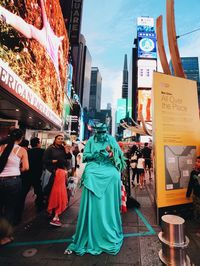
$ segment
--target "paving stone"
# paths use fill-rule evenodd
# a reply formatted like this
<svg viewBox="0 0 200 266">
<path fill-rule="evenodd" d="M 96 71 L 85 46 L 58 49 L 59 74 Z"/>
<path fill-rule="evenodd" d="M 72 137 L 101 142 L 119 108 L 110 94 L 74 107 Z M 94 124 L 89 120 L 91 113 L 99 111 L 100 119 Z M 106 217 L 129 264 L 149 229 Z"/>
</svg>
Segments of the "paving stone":
<svg viewBox="0 0 200 266">
<path fill-rule="evenodd" d="M 86 265 L 91 266 L 95 265 L 100 266 L 104 265 L 111 266 L 158 266 L 162 265 L 159 259 L 158 252 L 162 248 L 157 236 L 161 229 L 156 223 L 156 214 L 154 206 L 152 202 L 152 196 L 154 192 L 154 186 L 149 182 L 144 190 L 136 189 L 131 190 L 132 196 L 138 200 L 141 204 L 141 208 L 139 210 L 156 233 L 156 235 L 137 236 L 125 237 L 122 248 L 116 256 L 112 256 L 107 254 L 102 254 L 98 256 L 94 256 L 87 254 L 83 256 L 78 256 L 74 254 L 68 256 L 63 254 L 68 243 L 53 243 L 38 245 L 32 245 L 13 247 L 4 247 L 0 249 L 0 266 L 45 266 L 64 266 L 69 265 L 75 266 Z M 69 239 L 74 234 L 78 215 L 81 194 L 81 190 L 78 190 L 74 198 L 70 199 L 70 206 L 60 218 L 63 223 L 63 227 L 55 228 L 49 225 L 49 220 L 45 211 L 40 213 L 35 213 L 26 207 L 26 211 L 30 211 L 30 215 L 33 215 L 31 219 L 25 219 L 21 225 L 15 228 L 15 239 L 14 243 L 21 242 L 29 242 L 49 240 Z M 192 220 L 185 221 L 186 234 L 190 240 L 187 252 L 191 260 L 196 266 L 200 266 L 200 238 L 195 235 L 199 228 L 199 224 Z M 136 212 L 132 209 L 128 209 L 128 212 L 122 215 L 123 227 L 124 234 L 149 232 L 149 230 Z M 30 248 L 35 248 L 39 251 L 33 257 L 27 258 L 22 257 L 23 252 Z M 25 217 L 30 217 L 27 213 Z M 35 206 L 32 203 L 32 208 Z"/>
<path fill-rule="evenodd" d="M 128 238 L 125 238 L 123 244 L 123 245 L 119 253 L 115 256 L 110 256 L 109 255 L 107 264 L 124 264 L 129 265 L 127 264 L 136 265 L 140 265 L 140 257 L 139 246 L 139 242 L 138 237 L 132 237 Z"/>
</svg>

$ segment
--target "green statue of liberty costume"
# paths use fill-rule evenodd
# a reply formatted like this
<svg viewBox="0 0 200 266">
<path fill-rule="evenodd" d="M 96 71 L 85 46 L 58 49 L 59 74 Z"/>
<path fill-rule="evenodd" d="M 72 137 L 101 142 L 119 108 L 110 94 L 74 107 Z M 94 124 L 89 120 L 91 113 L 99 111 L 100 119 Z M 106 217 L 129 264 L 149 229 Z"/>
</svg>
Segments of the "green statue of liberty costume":
<svg viewBox="0 0 200 266">
<path fill-rule="evenodd" d="M 106 133 L 107 127 L 103 124 L 98 124 L 95 128 L 95 134 L 87 141 L 83 155 L 83 162 L 87 162 L 82 178 L 82 186 L 83 186 L 78 220 L 75 234 L 72 239 L 72 243 L 65 249 L 65 254 L 70 254 L 74 252 L 79 255 L 84 255 L 85 253 L 89 253 L 93 255 L 97 255 L 103 252 L 114 255 L 118 253 L 123 242 L 122 222 L 120 213 L 121 203 L 121 180 L 120 173 L 126 166 L 125 159 L 121 150 L 118 144 L 114 138 Z"/>
</svg>

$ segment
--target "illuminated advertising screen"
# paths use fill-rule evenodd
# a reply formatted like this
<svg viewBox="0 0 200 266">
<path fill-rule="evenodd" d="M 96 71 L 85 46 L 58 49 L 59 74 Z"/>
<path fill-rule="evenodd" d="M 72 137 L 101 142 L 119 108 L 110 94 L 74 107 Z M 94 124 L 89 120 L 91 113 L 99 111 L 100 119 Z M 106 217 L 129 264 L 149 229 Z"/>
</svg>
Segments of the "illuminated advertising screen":
<svg viewBox="0 0 200 266">
<path fill-rule="evenodd" d="M 154 20 L 153 18 L 145 17 L 138 17 L 137 20 L 137 31 L 140 32 L 155 32 L 154 25 Z"/>
<path fill-rule="evenodd" d="M 138 58 L 151 58 L 155 59 L 157 58 L 156 41 L 156 34 L 154 33 L 148 33 L 138 32 Z"/>
<path fill-rule="evenodd" d="M 120 120 L 125 118 L 126 116 L 126 99 L 120 98 L 122 99 L 118 99 L 117 102 L 117 123 L 120 123 Z"/>
<path fill-rule="evenodd" d="M 123 130 L 123 138 L 125 139 L 126 138 L 130 138 L 132 136 L 132 132 L 130 131 L 132 130 L 127 129 Z M 133 134 L 133 136 L 134 135 L 136 134 Z"/>
<path fill-rule="evenodd" d="M 0 26 L 1 30 L 0 35 L 0 85 L 4 88 L 8 90 L 25 103 L 30 105 L 33 109 L 37 109 L 40 113 L 53 120 L 61 118 L 64 104 L 64 89 L 66 85 L 67 76 L 66 73 L 67 59 L 69 44 L 64 22 L 59 2 L 59 0 L 40 0 L 12 1 L 0 0 Z"/>
<path fill-rule="evenodd" d="M 137 61 L 138 63 L 138 88 L 152 88 L 153 78 L 153 72 L 156 71 L 157 67 L 157 61 L 155 60 L 141 59 Z"/>
<path fill-rule="evenodd" d="M 71 98 L 72 92 L 72 80 L 73 72 L 73 68 L 72 64 L 68 64 L 68 68 L 67 79 L 67 88 L 66 93 L 69 98 Z"/>
<path fill-rule="evenodd" d="M 138 121 L 142 120 L 141 119 L 141 113 L 142 113 L 144 120 L 148 122 L 152 121 L 152 94 L 151 90 L 138 90 Z"/>
</svg>

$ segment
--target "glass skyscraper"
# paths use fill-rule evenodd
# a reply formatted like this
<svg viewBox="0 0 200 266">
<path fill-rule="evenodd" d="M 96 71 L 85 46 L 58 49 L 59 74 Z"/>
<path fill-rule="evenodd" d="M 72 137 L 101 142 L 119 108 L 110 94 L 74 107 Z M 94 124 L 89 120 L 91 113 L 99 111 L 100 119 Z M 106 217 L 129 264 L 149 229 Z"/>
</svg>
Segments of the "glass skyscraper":
<svg viewBox="0 0 200 266">
<path fill-rule="evenodd" d="M 98 67 L 92 67 L 91 74 L 90 92 L 89 106 L 89 110 L 94 110 L 98 112 L 100 111 L 101 103 L 101 96 L 102 82 L 102 78 L 99 70 Z"/>
<path fill-rule="evenodd" d="M 197 82 L 198 90 L 198 94 L 199 102 L 200 104 L 200 86 L 199 69 L 199 64 L 198 57 L 181 57 L 181 60 L 184 71 L 187 77 L 187 79 L 194 80 L 198 81 Z M 172 62 L 170 60 L 170 67 L 172 75 L 174 75 L 174 71 L 172 66 Z"/>
<path fill-rule="evenodd" d="M 198 57 L 181 57 L 181 60 L 184 71 L 188 79 L 195 80 L 199 82 L 199 68 Z M 174 75 L 174 71 L 172 66 L 172 62 L 170 60 L 170 67 L 172 74 L 173 75 Z"/>
</svg>

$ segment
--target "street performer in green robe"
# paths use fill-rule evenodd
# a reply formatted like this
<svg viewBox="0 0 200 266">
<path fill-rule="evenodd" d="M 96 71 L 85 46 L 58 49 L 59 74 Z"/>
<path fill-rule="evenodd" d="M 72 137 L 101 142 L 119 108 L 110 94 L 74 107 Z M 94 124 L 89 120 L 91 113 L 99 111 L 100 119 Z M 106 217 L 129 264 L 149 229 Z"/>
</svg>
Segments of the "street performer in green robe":
<svg viewBox="0 0 200 266">
<path fill-rule="evenodd" d="M 88 253 L 95 255 L 101 254 L 103 252 L 114 255 L 118 253 L 122 245 L 123 241 L 122 223 L 120 214 L 121 202 L 121 178 L 120 173 L 126 166 L 125 159 L 119 146 L 114 137 L 108 134 L 107 133 L 107 125 L 99 123 L 94 127 L 95 133 L 87 142 L 83 154 L 83 162 L 87 162 L 81 181 L 83 188 L 77 225 L 75 234 L 72 239 L 72 243 L 67 248 L 64 253 L 67 254 L 74 252 L 78 255 L 82 255 Z"/>
</svg>

